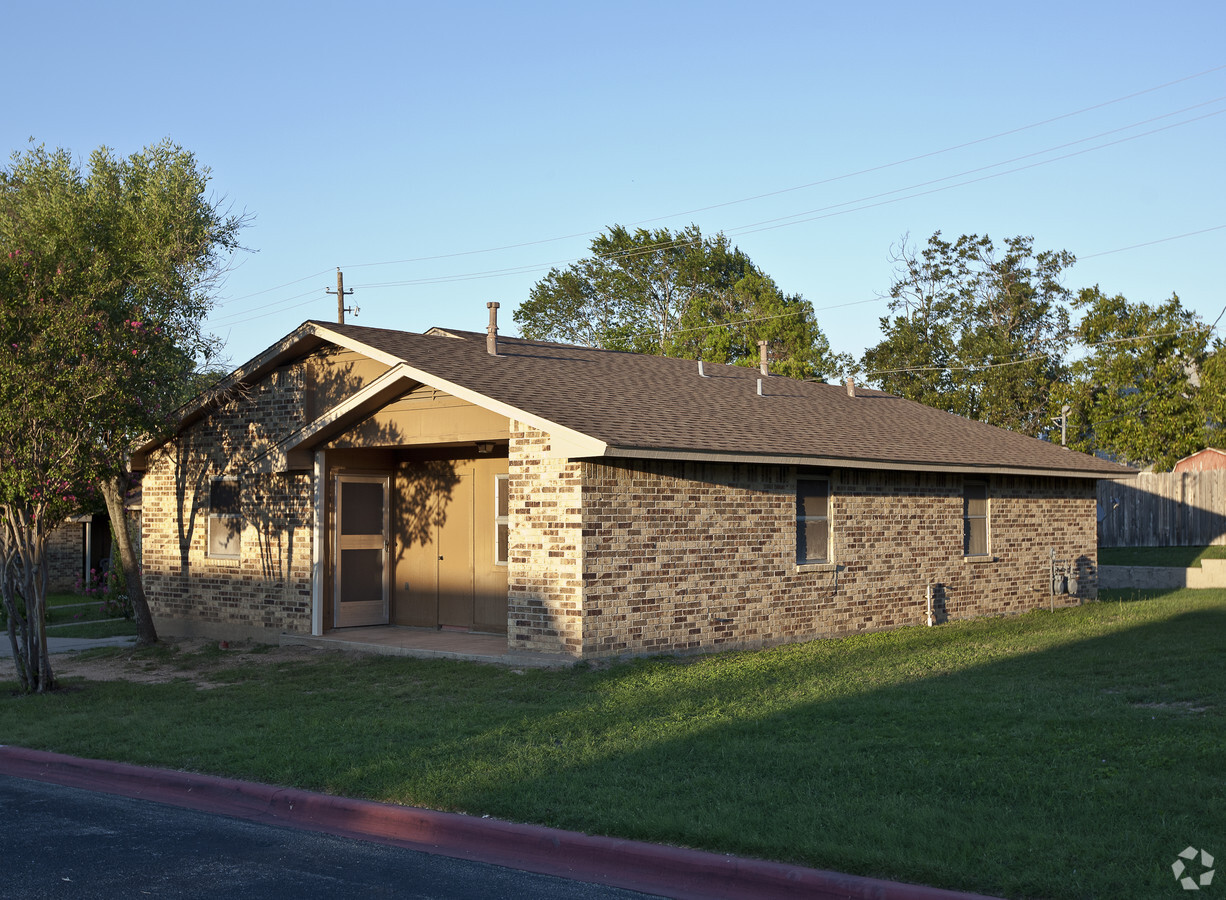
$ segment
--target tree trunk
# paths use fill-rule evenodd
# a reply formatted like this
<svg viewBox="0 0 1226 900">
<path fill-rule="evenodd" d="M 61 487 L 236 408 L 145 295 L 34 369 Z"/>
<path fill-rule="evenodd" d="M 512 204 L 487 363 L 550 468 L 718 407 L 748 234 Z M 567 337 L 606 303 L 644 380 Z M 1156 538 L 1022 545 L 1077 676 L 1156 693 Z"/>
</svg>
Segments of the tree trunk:
<svg viewBox="0 0 1226 900">
<path fill-rule="evenodd" d="M 23 691 L 40 693 L 54 690 L 57 686 L 52 670 L 46 636 L 45 594 L 48 582 L 45 560 L 46 534 L 39 531 L 43 526 L 41 513 L 29 515 L 5 506 L 1 523 L 0 549 L 3 553 L 3 583 L 0 588 L 8 617 L 8 630 L 18 676 Z M 21 598 L 24 616 L 19 614 L 17 599 Z"/>
<path fill-rule="evenodd" d="M 129 597 L 132 604 L 137 628 L 138 646 L 150 646 L 159 641 L 144 592 L 142 574 L 133 548 L 125 506 L 126 491 L 131 479 L 127 473 L 102 479 L 101 486 L 111 523 L 111 528 L 119 553 Z"/>
</svg>

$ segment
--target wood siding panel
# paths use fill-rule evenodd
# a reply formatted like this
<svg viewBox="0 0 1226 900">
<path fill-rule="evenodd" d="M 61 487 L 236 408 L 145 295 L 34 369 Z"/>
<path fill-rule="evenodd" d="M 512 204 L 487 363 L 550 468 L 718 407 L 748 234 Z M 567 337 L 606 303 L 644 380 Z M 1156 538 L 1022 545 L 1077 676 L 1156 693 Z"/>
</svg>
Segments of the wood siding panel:
<svg viewBox="0 0 1226 900">
<path fill-rule="evenodd" d="M 1097 496 L 1100 516 L 1099 529 L 1099 545 L 1106 547 L 1226 545 L 1226 470 L 1206 470 L 1171 473 L 1143 473 L 1128 482 L 1102 481 L 1098 483 Z"/>
<path fill-rule="evenodd" d="M 354 447 L 436 445 L 485 441 L 506 441 L 509 437 L 509 424 L 506 418 L 446 394 L 424 387 L 415 390 L 385 407 L 331 443 L 329 447 Z"/>
</svg>

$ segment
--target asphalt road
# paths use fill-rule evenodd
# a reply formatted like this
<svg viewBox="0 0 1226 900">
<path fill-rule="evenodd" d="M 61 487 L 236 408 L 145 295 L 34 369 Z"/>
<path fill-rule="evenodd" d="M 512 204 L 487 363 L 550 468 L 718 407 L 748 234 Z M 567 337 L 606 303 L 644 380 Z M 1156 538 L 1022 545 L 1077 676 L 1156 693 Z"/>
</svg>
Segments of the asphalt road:
<svg viewBox="0 0 1226 900">
<path fill-rule="evenodd" d="M 375 898 L 501 898 L 629 900 L 647 895 L 367 842 L 266 825 L 154 803 L 0 775 L 0 897 L 27 900 L 50 898 L 80 900 L 123 897 L 202 898 Z"/>
</svg>

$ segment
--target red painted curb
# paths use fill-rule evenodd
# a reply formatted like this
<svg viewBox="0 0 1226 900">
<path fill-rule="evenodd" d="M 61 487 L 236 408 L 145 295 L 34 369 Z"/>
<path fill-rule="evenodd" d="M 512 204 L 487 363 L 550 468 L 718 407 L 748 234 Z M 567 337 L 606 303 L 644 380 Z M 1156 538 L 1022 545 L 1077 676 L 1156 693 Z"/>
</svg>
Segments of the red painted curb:
<svg viewBox="0 0 1226 900">
<path fill-rule="evenodd" d="M 765 900 L 801 898 L 816 900 L 993 900 L 987 897 L 802 867 L 495 820 L 359 800 L 229 779 L 69 756 L 0 745 L 0 773 L 23 778 L 157 802 L 254 821 L 360 839 L 535 872 L 678 898 L 733 900 Z"/>
</svg>

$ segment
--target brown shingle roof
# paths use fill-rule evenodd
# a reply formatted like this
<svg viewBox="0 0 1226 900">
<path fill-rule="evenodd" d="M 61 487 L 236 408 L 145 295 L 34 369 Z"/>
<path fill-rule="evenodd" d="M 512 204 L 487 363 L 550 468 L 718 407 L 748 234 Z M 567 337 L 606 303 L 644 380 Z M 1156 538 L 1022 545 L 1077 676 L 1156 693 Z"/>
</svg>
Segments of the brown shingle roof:
<svg viewBox="0 0 1226 900">
<path fill-rule="evenodd" d="M 484 333 L 449 331 L 451 337 L 312 321 L 315 332 L 326 340 L 329 332 L 386 354 L 438 379 L 607 444 L 609 455 L 772 458 L 890 468 L 952 469 L 1118 478 L 1133 474 L 1133 470 L 1042 441 L 934 409 L 886 393 L 857 387 L 854 399 L 840 386 L 802 382 L 782 377 L 764 378 L 764 396 L 757 395 L 758 370 L 706 363 L 706 377 L 700 377 L 695 362 L 499 336 L 499 356 L 488 355 Z"/>
</svg>

